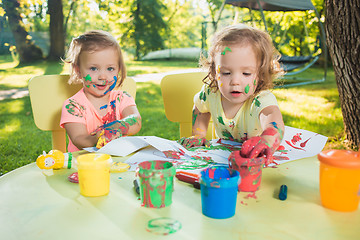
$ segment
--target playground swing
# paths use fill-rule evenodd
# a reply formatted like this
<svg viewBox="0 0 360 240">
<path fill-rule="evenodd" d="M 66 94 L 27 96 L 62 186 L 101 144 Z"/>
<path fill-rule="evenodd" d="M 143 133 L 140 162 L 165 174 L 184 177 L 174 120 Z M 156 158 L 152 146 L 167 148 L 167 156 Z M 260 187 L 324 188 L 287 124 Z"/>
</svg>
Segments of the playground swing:
<svg viewBox="0 0 360 240">
<path fill-rule="evenodd" d="M 325 32 L 318 13 L 311 0 L 305 0 L 301 1 L 295 0 L 224 0 L 220 10 L 218 21 L 220 20 L 221 14 L 225 4 L 227 4 L 243 8 L 248 8 L 251 14 L 252 9 L 260 11 L 265 30 L 268 31 L 264 13 L 264 11 L 304 11 L 313 10 L 319 20 L 320 35 L 319 44 L 321 46 L 316 46 L 314 51 L 310 55 L 302 56 L 292 56 L 282 55 L 279 61 L 286 73 L 283 78 L 286 79 L 290 79 L 297 82 L 286 84 L 280 87 L 288 87 L 323 82 L 326 80 L 327 70 L 327 51 L 325 41 Z M 324 54 L 324 73 L 322 78 L 318 79 L 298 78 L 297 75 L 307 70 L 317 62 L 321 54 Z M 321 48 L 320 53 L 317 53 L 318 48 Z M 307 35 L 307 29 L 305 29 Z"/>
</svg>

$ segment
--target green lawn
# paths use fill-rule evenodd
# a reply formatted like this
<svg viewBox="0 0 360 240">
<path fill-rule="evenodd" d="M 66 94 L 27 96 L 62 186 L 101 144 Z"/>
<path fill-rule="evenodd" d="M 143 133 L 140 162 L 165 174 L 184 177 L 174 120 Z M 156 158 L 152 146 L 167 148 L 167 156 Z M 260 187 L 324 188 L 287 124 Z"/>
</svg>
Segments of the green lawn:
<svg viewBox="0 0 360 240">
<path fill-rule="evenodd" d="M 344 138 L 342 118 L 338 94 L 333 72 L 329 72 L 327 82 L 285 89 L 275 89 L 274 92 L 278 99 L 280 107 L 284 117 L 284 121 L 286 125 L 309 130 L 330 137 L 326 148 L 345 148 L 343 142 Z M 29 97 L 24 97 L 20 99 L 12 99 L 0 101 L 0 175 L 34 161 L 38 155 L 45 151 L 51 150 L 51 134 L 37 129 L 33 121 Z M 143 126 L 138 135 L 153 135 L 174 140 L 179 139 L 178 124 L 167 121 L 164 113 L 160 87 L 158 83 L 150 82 L 137 83 L 137 91 L 136 102 L 143 119 Z M 24 66 L 19 66 L 8 56 L 0 56 L 0 90 L 27 87 L 28 80 L 33 76 L 43 74 L 54 74 L 67 73 L 67 69 L 59 63 L 43 61 Z M 128 76 L 150 73 L 163 72 L 197 67 L 197 62 L 161 61 L 143 62 L 127 61 Z M 312 68 L 303 77 L 312 77 L 321 76 L 321 68 Z"/>
</svg>

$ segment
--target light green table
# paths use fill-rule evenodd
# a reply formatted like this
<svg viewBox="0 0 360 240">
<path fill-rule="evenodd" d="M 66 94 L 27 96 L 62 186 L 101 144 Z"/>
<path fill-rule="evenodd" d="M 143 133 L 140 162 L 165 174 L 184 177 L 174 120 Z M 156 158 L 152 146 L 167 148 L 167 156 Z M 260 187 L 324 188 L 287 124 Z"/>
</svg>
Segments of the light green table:
<svg viewBox="0 0 360 240">
<path fill-rule="evenodd" d="M 335 212 L 322 207 L 320 202 L 318 177 L 319 165 L 316 157 L 312 157 L 287 163 L 275 168 L 264 169 L 261 188 L 256 194 L 256 199 L 247 197 L 248 193 L 239 193 L 238 197 L 236 213 L 234 217 L 222 220 L 208 218 L 202 214 L 200 191 L 182 182 L 175 180 L 174 185 L 173 202 L 171 206 L 160 209 L 143 208 L 133 188 L 134 172 L 116 173 L 111 173 L 110 195 L 103 197 L 91 198 L 80 196 L 78 184 L 68 182 L 67 177 L 73 170 L 59 170 L 51 177 L 44 176 L 34 163 L 15 170 L 5 175 L 0 178 L 0 238 L 8 240 L 17 239 L 53 239 L 75 239 L 79 240 L 102 239 L 204 239 L 208 240 L 215 239 L 225 240 L 232 239 L 284 239 L 288 240 L 295 239 L 324 239 L 328 240 L 337 239 L 343 240 L 360 239 L 360 210 L 350 213 Z M 163 237 L 146 231 L 148 221 L 160 217 L 167 217 L 178 220 L 182 224 L 182 228 L 177 232 Z M 286 201 L 281 201 L 276 198 L 281 184 L 286 184 L 288 188 L 288 197 Z"/>
</svg>

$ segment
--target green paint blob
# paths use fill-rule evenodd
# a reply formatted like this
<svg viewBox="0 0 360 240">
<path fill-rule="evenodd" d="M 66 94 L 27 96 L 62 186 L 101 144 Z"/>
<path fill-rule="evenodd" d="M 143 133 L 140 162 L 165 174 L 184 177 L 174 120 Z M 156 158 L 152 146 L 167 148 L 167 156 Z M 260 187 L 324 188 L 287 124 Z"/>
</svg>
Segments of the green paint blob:
<svg viewBox="0 0 360 240">
<path fill-rule="evenodd" d="M 195 114 L 195 108 L 192 113 L 192 125 L 193 127 L 195 123 L 198 116 L 198 114 Z"/>
<path fill-rule="evenodd" d="M 218 122 L 223 125 L 225 125 L 225 124 L 222 117 L 220 115 L 218 118 Z"/>
<path fill-rule="evenodd" d="M 85 81 L 90 81 L 91 83 L 91 76 L 88 74 L 85 78 L 84 77 Z"/>
<path fill-rule="evenodd" d="M 254 98 L 255 106 L 260 107 L 261 104 L 259 100 L 258 99 L 259 97 L 258 96 Z"/>
<path fill-rule="evenodd" d="M 166 235 L 174 233 L 181 229 L 182 226 L 180 222 L 174 219 L 163 217 L 164 218 L 159 218 L 153 219 L 148 222 L 148 225 L 146 230 L 152 233 L 160 235 Z"/>
<path fill-rule="evenodd" d="M 247 94 L 249 92 L 250 88 L 249 83 L 245 88 L 245 93 Z"/>
<path fill-rule="evenodd" d="M 220 54 L 223 55 L 227 54 L 226 53 L 226 51 L 232 52 L 230 51 L 232 50 L 228 47 L 225 47 L 224 51 Z"/>
</svg>

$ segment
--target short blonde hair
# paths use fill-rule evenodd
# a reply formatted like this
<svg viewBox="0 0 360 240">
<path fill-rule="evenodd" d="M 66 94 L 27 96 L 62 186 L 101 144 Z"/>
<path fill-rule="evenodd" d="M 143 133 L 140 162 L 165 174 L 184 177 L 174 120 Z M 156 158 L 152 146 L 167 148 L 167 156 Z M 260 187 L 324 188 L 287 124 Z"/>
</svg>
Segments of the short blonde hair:
<svg viewBox="0 0 360 240">
<path fill-rule="evenodd" d="M 76 38 L 73 38 L 67 53 L 64 62 L 70 64 L 70 77 L 68 83 L 71 84 L 82 83 L 83 81 L 76 70 L 76 66 L 79 66 L 80 62 L 79 58 L 81 53 L 84 51 L 94 51 L 101 50 L 107 48 L 114 48 L 118 52 L 119 58 L 119 76 L 117 76 L 119 80 L 116 85 L 120 87 L 126 77 L 126 68 L 123 57 L 121 49 L 119 44 L 113 36 L 109 33 L 104 31 L 98 30 L 93 30 L 85 33 Z"/>
<path fill-rule="evenodd" d="M 245 46 L 251 46 L 257 57 L 258 61 L 258 80 L 257 87 L 254 93 L 254 95 L 263 90 L 269 89 L 273 87 L 273 80 L 281 75 L 283 72 L 278 61 L 280 57 L 279 53 L 274 47 L 269 34 L 262 31 L 243 24 L 229 25 L 215 34 L 208 52 L 208 57 L 202 57 L 200 60 L 200 65 L 207 70 L 208 74 L 202 81 L 209 86 L 215 93 L 219 88 L 216 79 L 216 75 L 215 56 L 221 51 L 223 47 L 228 47 L 237 44 L 241 44 Z"/>
</svg>

